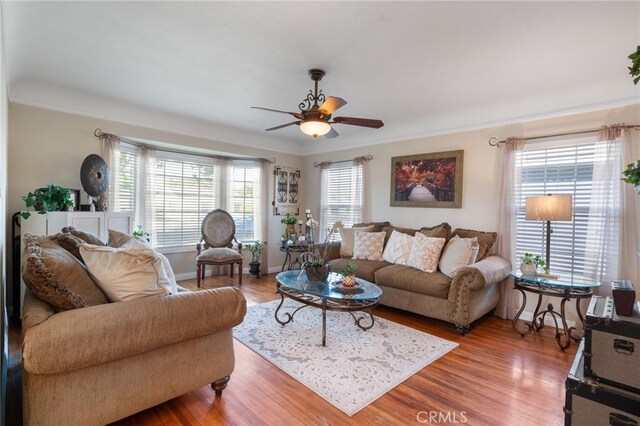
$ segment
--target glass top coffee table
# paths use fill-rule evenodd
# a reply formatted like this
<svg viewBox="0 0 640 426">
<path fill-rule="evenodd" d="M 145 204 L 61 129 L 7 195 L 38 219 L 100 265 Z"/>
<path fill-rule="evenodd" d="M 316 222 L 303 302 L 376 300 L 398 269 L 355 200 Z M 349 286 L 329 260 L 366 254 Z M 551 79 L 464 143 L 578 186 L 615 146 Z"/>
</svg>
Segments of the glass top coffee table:
<svg viewBox="0 0 640 426">
<path fill-rule="evenodd" d="M 341 274 L 331 273 L 326 282 L 310 281 L 304 271 L 292 270 L 279 273 L 276 277 L 277 285 L 276 291 L 281 297 L 281 301 L 275 312 L 275 320 L 284 326 L 293 320 L 294 315 L 300 310 L 309 306 L 322 309 L 322 345 L 326 347 L 326 311 L 338 311 L 349 312 L 355 321 L 355 325 L 365 331 L 374 326 L 374 318 L 370 311 L 378 304 L 383 291 L 374 284 L 360 278 L 356 279 L 356 287 L 349 289 L 341 286 Z M 283 305 L 285 297 L 304 304 L 291 312 L 283 312 L 280 318 L 280 311 Z M 353 315 L 358 311 L 367 314 L 369 321 L 365 324 L 366 317 Z"/>
</svg>

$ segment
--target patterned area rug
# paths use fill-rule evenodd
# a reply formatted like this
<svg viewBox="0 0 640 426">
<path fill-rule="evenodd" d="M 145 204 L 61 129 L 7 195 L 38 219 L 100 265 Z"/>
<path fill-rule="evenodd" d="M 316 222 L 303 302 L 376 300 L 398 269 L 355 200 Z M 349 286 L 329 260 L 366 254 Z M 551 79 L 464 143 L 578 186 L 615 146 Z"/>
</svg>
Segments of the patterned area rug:
<svg viewBox="0 0 640 426">
<path fill-rule="evenodd" d="M 368 405 L 409 377 L 457 346 L 458 344 L 393 322 L 376 317 L 374 326 L 366 332 L 355 326 L 353 317 L 348 312 L 327 312 L 327 347 L 321 345 L 322 315 L 319 309 L 307 307 L 297 312 L 293 321 L 283 326 L 275 321 L 274 314 L 280 300 L 249 307 L 244 322 L 234 329 L 235 338 L 285 372 L 311 389 L 326 400 L 350 416 Z M 279 313 L 282 320 L 282 312 L 292 312 L 300 304 L 290 300 L 285 300 L 285 304 Z"/>
</svg>

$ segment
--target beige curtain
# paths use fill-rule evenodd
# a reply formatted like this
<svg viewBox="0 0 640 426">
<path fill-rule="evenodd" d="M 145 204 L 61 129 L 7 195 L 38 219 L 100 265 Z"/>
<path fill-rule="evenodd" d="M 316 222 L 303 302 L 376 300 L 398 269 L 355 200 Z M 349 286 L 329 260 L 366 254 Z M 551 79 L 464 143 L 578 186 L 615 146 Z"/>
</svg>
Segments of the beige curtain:
<svg viewBox="0 0 640 426">
<path fill-rule="evenodd" d="M 320 179 L 318 179 L 319 186 L 318 184 L 317 194 L 319 194 L 320 202 L 319 222 L 319 226 L 313 238 L 318 242 L 324 242 L 328 230 L 332 225 L 327 215 L 326 208 L 328 202 L 325 188 L 327 187 L 327 171 L 332 163 L 328 162 L 321 162 L 319 166 Z"/>
<path fill-rule="evenodd" d="M 502 197 L 499 224 L 499 234 L 498 247 L 500 255 L 511 262 L 515 268 L 516 262 L 517 215 L 521 196 L 521 177 L 519 173 L 521 156 L 516 155 L 524 150 L 525 144 L 525 139 L 512 137 L 507 139 L 506 138 L 501 187 L 501 193 Z M 515 304 L 517 295 L 513 287 L 513 279 L 508 276 L 500 285 L 500 299 L 496 309 L 496 315 L 505 319 L 513 319 L 515 315 Z"/>
<path fill-rule="evenodd" d="M 256 233 L 259 239 L 265 243 L 268 241 L 269 229 L 270 203 L 269 198 L 271 183 L 271 177 L 274 176 L 272 172 L 271 163 L 263 161 L 261 165 L 260 183 L 261 189 L 260 193 L 261 197 L 259 209 L 260 213 L 260 217 L 256 225 L 258 228 Z M 268 272 L 269 261 L 268 252 L 268 244 L 262 252 L 261 263 L 261 274 L 267 274 Z M 277 241 L 272 244 L 277 245 Z"/>
<path fill-rule="evenodd" d="M 102 157 L 107 164 L 110 174 L 109 187 L 107 191 L 99 198 L 98 203 L 103 205 L 106 211 L 111 206 L 117 205 L 119 187 L 116 183 L 118 182 L 118 163 L 117 159 L 119 155 L 120 145 L 119 139 L 114 135 L 107 134 L 103 139 L 102 153 Z"/>
<path fill-rule="evenodd" d="M 599 134 L 599 141 L 595 147 L 592 192 L 589 207 L 589 222 L 587 230 L 587 244 L 585 252 L 586 275 L 603 283 L 600 294 L 608 295 L 610 291 L 609 282 L 618 279 L 626 279 L 638 282 L 636 211 L 636 195 L 632 186 L 624 183 L 620 178 L 627 164 L 632 162 L 630 134 L 623 124 L 601 127 Z"/>
<path fill-rule="evenodd" d="M 139 151 L 139 171 L 136 184 L 137 191 L 136 198 L 136 224 L 141 225 L 144 230 L 150 234 L 151 243 L 154 248 L 157 244 L 157 234 L 154 221 L 155 213 L 155 194 L 156 182 L 155 175 L 156 165 L 155 150 L 145 146 L 140 146 Z"/>
<path fill-rule="evenodd" d="M 368 181 L 369 183 L 368 173 L 368 162 L 367 158 L 363 156 L 364 157 L 358 157 L 353 160 L 353 166 L 362 168 L 361 169 L 360 177 L 361 181 L 359 182 L 355 182 L 354 184 L 359 190 L 359 194 L 361 209 L 360 218 L 357 222 L 368 222 L 370 219 L 369 203 L 367 201 L 368 196 L 369 192 L 369 188 Z"/>
</svg>

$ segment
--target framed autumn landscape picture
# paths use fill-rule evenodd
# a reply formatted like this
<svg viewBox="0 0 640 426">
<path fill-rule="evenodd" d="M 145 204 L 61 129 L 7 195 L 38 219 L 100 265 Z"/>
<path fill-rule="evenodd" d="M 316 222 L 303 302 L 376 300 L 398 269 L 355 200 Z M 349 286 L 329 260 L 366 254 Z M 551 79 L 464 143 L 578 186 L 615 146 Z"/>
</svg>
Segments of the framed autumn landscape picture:
<svg viewBox="0 0 640 426">
<path fill-rule="evenodd" d="M 462 150 L 395 157 L 391 158 L 392 164 L 390 206 L 419 207 L 462 208 L 463 149 Z"/>
</svg>

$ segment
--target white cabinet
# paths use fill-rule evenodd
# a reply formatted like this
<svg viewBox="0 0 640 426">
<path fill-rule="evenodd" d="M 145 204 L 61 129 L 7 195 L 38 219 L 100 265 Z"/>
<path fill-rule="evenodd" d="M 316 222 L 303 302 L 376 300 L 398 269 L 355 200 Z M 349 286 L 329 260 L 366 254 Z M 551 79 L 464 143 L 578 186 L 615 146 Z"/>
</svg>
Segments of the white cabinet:
<svg viewBox="0 0 640 426">
<path fill-rule="evenodd" d="M 22 219 L 20 230 L 23 237 L 27 232 L 34 235 L 45 236 L 52 235 L 60 232 L 63 227 L 72 226 L 79 230 L 92 233 L 100 238 L 103 242 L 108 242 L 108 230 L 111 229 L 128 234 L 132 234 L 134 223 L 133 213 L 127 212 L 91 212 L 75 211 L 73 212 L 48 212 L 42 215 L 32 212 L 28 219 Z M 22 307 L 24 296 L 25 285 L 21 276 L 20 293 L 20 318 L 22 315 Z M 22 241 L 21 248 L 21 270 L 22 268 L 22 251 L 24 244 Z"/>
</svg>

